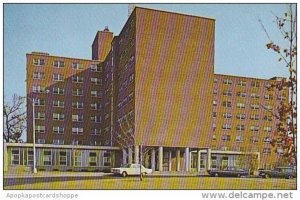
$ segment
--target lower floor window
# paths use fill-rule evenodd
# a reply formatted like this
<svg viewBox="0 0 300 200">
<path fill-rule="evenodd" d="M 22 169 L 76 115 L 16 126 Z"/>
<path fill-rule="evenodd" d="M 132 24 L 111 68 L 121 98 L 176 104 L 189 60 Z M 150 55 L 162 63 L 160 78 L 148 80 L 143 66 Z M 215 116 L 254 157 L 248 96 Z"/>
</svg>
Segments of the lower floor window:
<svg viewBox="0 0 300 200">
<path fill-rule="evenodd" d="M 11 161 L 12 165 L 19 165 L 20 163 L 20 150 L 18 149 L 12 149 Z"/>
<path fill-rule="evenodd" d="M 52 163 L 52 154 L 51 150 L 44 150 L 43 159 L 44 163 L 42 164 L 47 165 L 51 165 Z"/>
</svg>

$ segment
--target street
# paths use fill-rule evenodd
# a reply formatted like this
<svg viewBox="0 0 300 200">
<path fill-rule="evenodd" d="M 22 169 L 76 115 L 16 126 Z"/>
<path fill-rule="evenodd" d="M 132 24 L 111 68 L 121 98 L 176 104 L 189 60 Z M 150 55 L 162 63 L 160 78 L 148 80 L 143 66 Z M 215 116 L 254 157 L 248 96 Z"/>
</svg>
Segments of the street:
<svg viewBox="0 0 300 200">
<path fill-rule="evenodd" d="M 256 189 L 260 190 L 273 189 L 281 189 L 296 190 L 296 179 L 279 179 L 247 178 L 210 177 L 158 177 L 152 176 L 144 177 L 142 182 L 138 177 L 126 177 L 126 178 L 111 176 L 94 177 L 90 176 L 91 177 L 48 177 L 50 178 L 42 177 L 20 178 L 4 178 L 4 189 L 60 189 L 94 189 L 98 190 L 113 189 L 182 189 L 198 189 L 202 190 L 211 189 Z"/>
</svg>

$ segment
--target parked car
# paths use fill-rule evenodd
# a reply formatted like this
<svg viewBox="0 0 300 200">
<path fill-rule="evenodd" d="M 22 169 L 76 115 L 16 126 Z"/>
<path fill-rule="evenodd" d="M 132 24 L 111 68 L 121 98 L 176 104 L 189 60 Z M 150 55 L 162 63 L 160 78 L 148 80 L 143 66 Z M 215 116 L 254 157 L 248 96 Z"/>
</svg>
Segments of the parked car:
<svg viewBox="0 0 300 200">
<path fill-rule="evenodd" d="M 296 176 L 296 172 L 294 168 L 292 167 L 277 167 L 272 170 L 268 170 L 260 169 L 259 172 L 259 176 L 264 178 L 268 178 L 272 177 L 277 178 L 289 178 L 287 179 L 295 178 Z"/>
<path fill-rule="evenodd" d="M 147 174 L 148 174 L 152 173 L 152 169 L 145 168 L 142 164 L 140 167 L 140 164 L 126 164 L 118 168 L 112 168 L 111 171 L 114 175 L 123 175 L 121 176 L 125 177 L 129 175 L 140 175 L 142 173 L 143 176 Z"/>
<path fill-rule="evenodd" d="M 248 176 L 249 174 L 250 173 L 246 170 L 237 168 L 238 167 L 227 167 L 222 170 L 208 170 L 208 173 L 212 176 L 219 177 L 217 176 L 232 177 L 239 177 Z"/>
</svg>

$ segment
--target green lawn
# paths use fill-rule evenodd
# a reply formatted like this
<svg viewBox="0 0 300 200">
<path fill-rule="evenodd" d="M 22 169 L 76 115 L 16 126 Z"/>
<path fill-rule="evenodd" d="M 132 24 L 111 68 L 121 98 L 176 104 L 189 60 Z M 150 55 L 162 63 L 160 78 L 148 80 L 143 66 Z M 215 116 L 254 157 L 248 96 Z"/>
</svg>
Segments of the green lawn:
<svg viewBox="0 0 300 200">
<path fill-rule="evenodd" d="M 65 180 L 59 179 L 55 179 L 47 180 L 44 178 L 28 180 L 24 179 L 13 182 L 12 180 L 6 180 L 4 183 L 4 189 L 283 189 L 296 190 L 296 179 L 291 180 L 283 179 L 273 179 L 251 178 L 243 178 L 199 177 L 145 177 L 143 181 L 141 182 L 138 177 L 128 177 L 124 178 L 118 177 L 88 177 L 83 179 L 67 178 Z"/>
</svg>

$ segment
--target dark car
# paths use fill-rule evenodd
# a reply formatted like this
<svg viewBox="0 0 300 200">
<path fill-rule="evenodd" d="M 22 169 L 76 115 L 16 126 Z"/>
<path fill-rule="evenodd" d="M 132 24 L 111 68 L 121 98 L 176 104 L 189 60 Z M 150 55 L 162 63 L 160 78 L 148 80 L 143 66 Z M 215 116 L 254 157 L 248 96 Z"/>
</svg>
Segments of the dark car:
<svg viewBox="0 0 300 200">
<path fill-rule="evenodd" d="M 239 177 L 248 176 L 249 174 L 248 170 L 240 169 L 236 167 L 227 167 L 222 170 L 208 170 L 208 173 L 212 176 L 219 177 L 217 176 L 230 177 Z"/>
<path fill-rule="evenodd" d="M 292 167 L 277 167 L 272 170 L 259 170 L 259 176 L 264 178 L 268 178 L 272 177 L 277 178 L 289 178 L 287 179 L 295 178 L 296 176 L 296 172 L 294 168 Z"/>
</svg>

